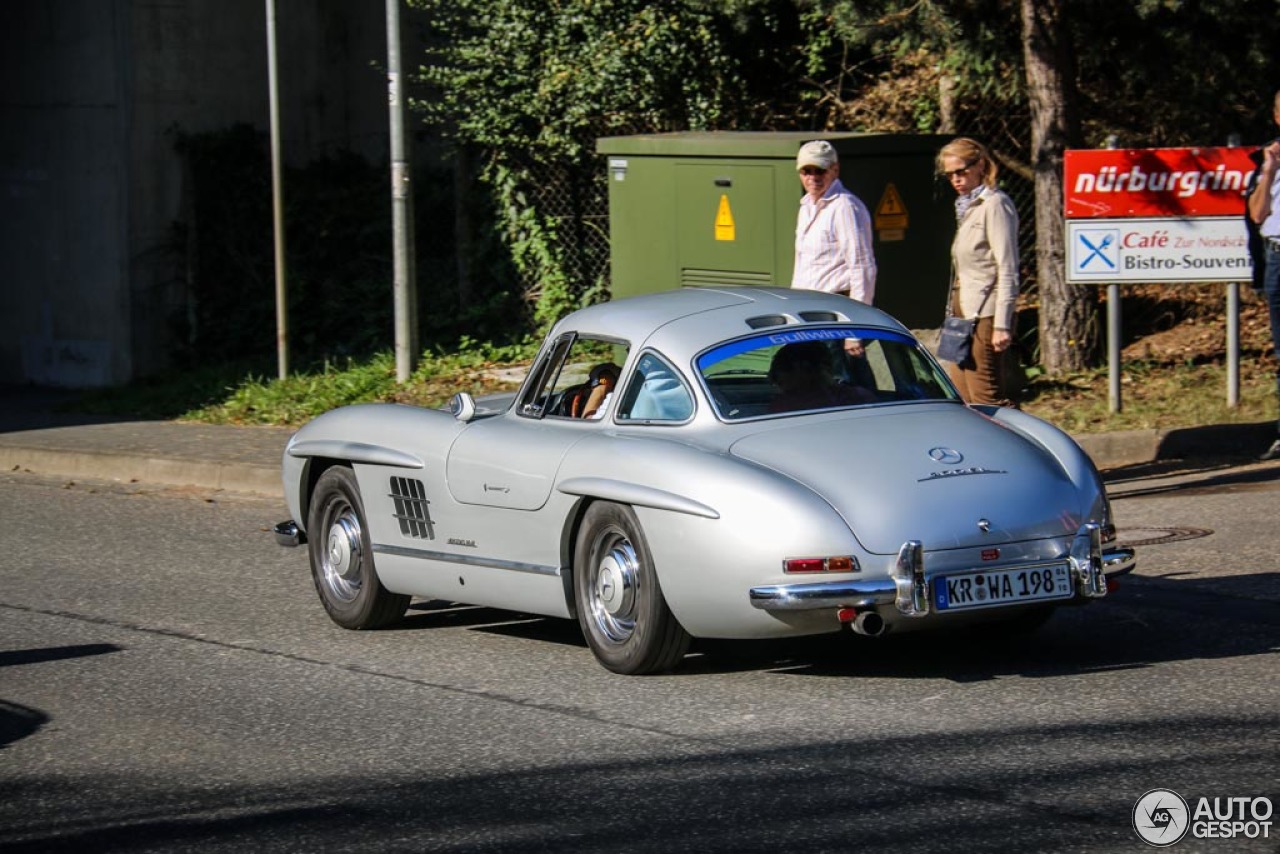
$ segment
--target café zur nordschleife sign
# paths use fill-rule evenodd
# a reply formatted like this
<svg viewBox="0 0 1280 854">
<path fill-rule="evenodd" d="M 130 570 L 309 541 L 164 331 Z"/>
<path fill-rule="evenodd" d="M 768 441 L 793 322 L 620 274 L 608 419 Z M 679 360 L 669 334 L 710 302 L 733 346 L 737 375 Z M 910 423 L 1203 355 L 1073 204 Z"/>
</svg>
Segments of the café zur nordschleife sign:
<svg viewBox="0 0 1280 854">
<path fill-rule="evenodd" d="M 1157 282 L 1161 283 L 1247 281 L 1252 277 L 1244 220 L 1244 192 L 1254 167 L 1250 147 L 1185 148 L 1068 150 L 1064 162 L 1064 196 L 1067 225 L 1067 279 L 1072 283 Z"/>
</svg>

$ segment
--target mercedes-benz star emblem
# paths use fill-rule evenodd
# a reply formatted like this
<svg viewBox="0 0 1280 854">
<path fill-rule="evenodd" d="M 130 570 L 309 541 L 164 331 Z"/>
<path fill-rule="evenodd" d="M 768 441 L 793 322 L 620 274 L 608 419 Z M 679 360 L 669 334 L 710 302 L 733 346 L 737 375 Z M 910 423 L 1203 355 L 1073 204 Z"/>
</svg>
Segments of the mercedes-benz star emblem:
<svg viewBox="0 0 1280 854">
<path fill-rule="evenodd" d="M 959 463 L 964 459 L 962 454 L 954 449 L 943 447 L 935 447 L 928 451 L 929 457 L 936 462 L 947 464 L 955 464 Z"/>
</svg>

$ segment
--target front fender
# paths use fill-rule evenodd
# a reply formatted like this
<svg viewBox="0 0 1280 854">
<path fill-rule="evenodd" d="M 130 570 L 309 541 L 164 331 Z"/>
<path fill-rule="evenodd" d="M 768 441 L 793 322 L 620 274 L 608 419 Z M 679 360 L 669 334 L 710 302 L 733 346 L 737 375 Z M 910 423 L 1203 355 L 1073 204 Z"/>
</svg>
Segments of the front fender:
<svg viewBox="0 0 1280 854">
<path fill-rule="evenodd" d="M 359 404 L 329 411 L 308 422 L 291 437 L 283 453 L 282 476 L 285 497 L 293 518 L 305 532 L 310 486 L 319 473 L 313 470 L 315 461 L 359 465 L 379 465 L 412 470 L 427 467 L 430 455 L 442 453 L 466 425 L 453 418 L 448 412 L 399 404 Z"/>
</svg>

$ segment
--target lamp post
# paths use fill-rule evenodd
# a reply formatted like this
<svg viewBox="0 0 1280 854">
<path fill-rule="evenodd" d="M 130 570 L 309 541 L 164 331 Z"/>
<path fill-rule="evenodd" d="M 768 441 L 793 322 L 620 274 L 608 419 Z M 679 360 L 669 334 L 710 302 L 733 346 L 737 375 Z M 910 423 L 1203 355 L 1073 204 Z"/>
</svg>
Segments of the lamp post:
<svg viewBox="0 0 1280 854">
<path fill-rule="evenodd" d="M 397 383 L 407 382 L 415 367 L 418 354 L 418 336 L 413 231 L 413 212 L 411 178 L 404 121 L 404 99 L 402 90 L 399 0 L 386 0 L 388 55 L 387 64 L 390 128 L 391 190 L 393 215 L 394 322 Z"/>
<path fill-rule="evenodd" d="M 276 330 L 279 379 L 284 380 L 289 374 L 286 269 L 281 170 L 275 0 L 265 0 L 266 4 L 269 87 L 270 141 L 272 172 L 272 197 L 275 273 Z"/>
</svg>

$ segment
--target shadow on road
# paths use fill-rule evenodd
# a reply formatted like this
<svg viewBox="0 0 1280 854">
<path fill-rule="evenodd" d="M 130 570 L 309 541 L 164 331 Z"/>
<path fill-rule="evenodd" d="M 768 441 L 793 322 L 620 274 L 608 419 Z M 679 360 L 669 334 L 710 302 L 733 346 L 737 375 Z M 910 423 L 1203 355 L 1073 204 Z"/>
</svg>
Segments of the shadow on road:
<svg viewBox="0 0 1280 854">
<path fill-rule="evenodd" d="M 1255 594 L 1275 580 L 1270 573 L 1204 580 L 1128 575 L 1111 596 L 1087 606 L 1059 608 L 1047 625 L 1035 632 L 1021 633 L 983 626 L 949 631 L 916 632 L 872 638 L 846 633 L 767 641 L 695 640 L 691 652 L 671 675 L 678 678 L 744 670 L 774 671 L 798 675 L 857 678 L 944 679 L 960 683 L 1010 676 L 1049 678 L 1097 671 L 1146 667 L 1159 662 L 1269 654 L 1280 646 L 1280 606 Z M 436 602 L 418 604 L 400 628 L 415 631 L 462 628 L 566 646 L 586 647 L 576 622 L 484 608 Z"/>
<path fill-rule="evenodd" d="M 851 719 L 848 739 L 812 742 L 799 729 L 787 744 L 742 750 L 709 743 L 681 745 L 667 757 L 558 764 L 500 772 L 440 775 L 430 757 L 430 733 L 400 733 L 407 762 L 395 778 L 362 776 L 356 765 L 350 775 L 290 785 L 203 786 L 196 780 L 177 786 L 142 779 L 36 779 L 0 802 L 0 848 L 6 852 L 125 851 L 277 852 L 310 851 L 680 852 L 809 851 L 955 852 L 1139 850 L 1142 846 L 1129 823 L 1135 799 L 1152 786 L 1182 787 L 1230 779 L 1234 788 L 1203 794 L 1250 794 L 1274 788 L 1276 714 L 1226 717 L 1167 716 L 1156 720 L 1109 725 L 1063 724 L 985 728 L 980 732 L 867 737 Z M 1269 850 L 1260 841 L 1237 840 L 1221 850 Z M 66 806 L 56 814 L 22 808 L 36 801 Z"/>
</svg>

